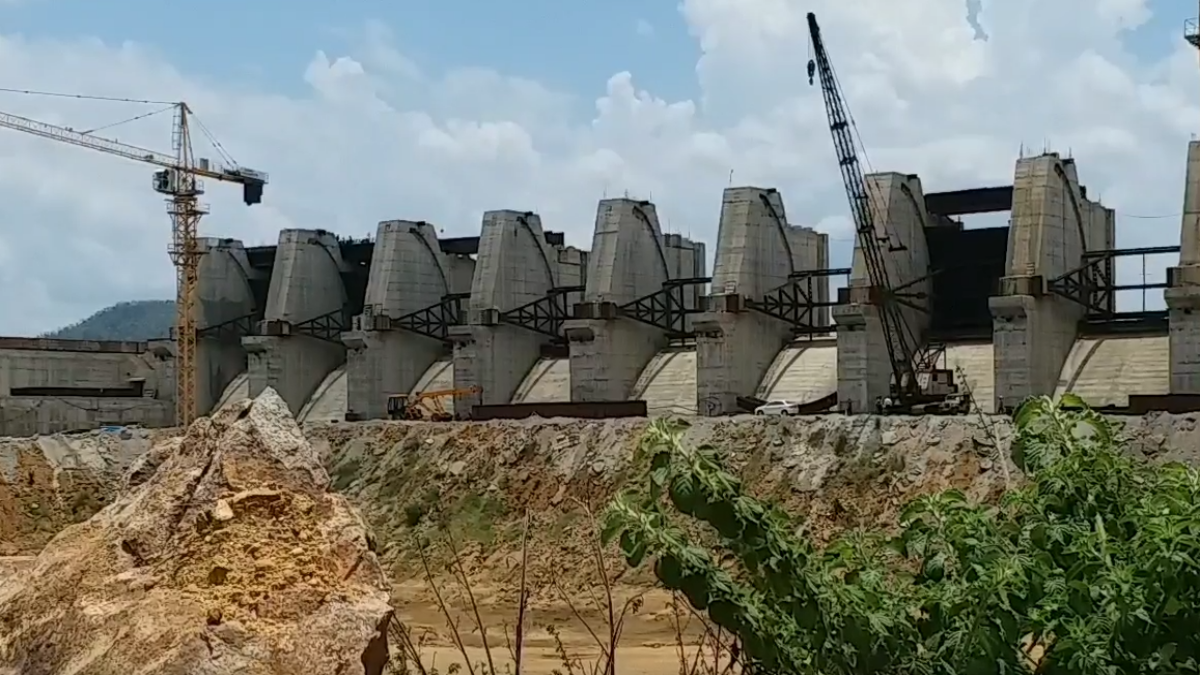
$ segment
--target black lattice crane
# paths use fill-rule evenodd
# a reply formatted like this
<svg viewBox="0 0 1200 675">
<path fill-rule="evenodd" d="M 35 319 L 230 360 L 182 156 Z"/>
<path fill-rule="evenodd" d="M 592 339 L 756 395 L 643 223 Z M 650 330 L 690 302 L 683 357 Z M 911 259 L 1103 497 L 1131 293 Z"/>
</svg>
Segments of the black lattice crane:
<svg viewBox="0 0 1200 675">
<path fill-rule="evenodd" d="M 889 238 L 877 231 L 864 174 L 857 154 L 853 128 L 839 85 L 823 43 L 819 26 L 814 13 L 808 13 L 807 18 L 813 54 L 808 66 L 810 84 L 818 76 L 839 166 L 855 225 L 857 242 L 862 253 L 870 284 L 869 301 L 878 309 L 894 380 L 893 394 L 899 407 L 917 402 L 921 394 L 915 363 L 919 346 L 915 344 L 902 311 L 902 305 L 894 296 L 885 257 L 885 248 Z"/>
<path fill-rule="evenodd" d="M 197 231 L 199 220 L 209 211 L 198 199 L 204 192 L 203 178 L 242 185 L 245 205 L 260 204 L 268 174 L 238 166 L 192 116 L 189 106 L 184 102 L 166 103 L 166 108 L 127 120 L 140 119 L 169 110 L 173 111 L 172 153 L 158 152 L 95 135 L 90 131 L 80 131 L 0 111 L 0 127 L 161 167 L 152 177 L 152 186 L 155 191 L 166 196 L 167 210 L 172 222 L 172 239 L 169 252 L 177 273 L 176 322 L 176 422 L 182 426 L 190 424 L 196 417 L 197 366 L 196 362 L 197 330 L 195 312 L 199 263 L 202 252 L 198 246 Z M 224 164 L 194 156 L 191 137 L 193 124 L 207 135 L 218 153 L 223 154 Z M 139 103 L 157 103 L 152 101 L 26 91 L 20 93 Z"/>
</svg>

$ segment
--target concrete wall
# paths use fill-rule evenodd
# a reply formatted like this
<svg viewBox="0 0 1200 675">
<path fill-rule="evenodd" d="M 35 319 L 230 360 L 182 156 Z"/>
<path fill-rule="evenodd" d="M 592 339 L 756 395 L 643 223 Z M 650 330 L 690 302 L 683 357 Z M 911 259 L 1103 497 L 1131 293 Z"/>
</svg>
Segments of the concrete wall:
<svg viewBox="0 0 1200 675">
<path fill-rule="evenodd" d="M 810 403 L 837 392 L 837 342 L 834 337 L 797 341 L 781 350 L 762 380 L 755 396 L 765 400 L 784 400 L 802 403 Z"/>
<path fill-rule="evenodd" d="M 22 437 L 85 430 L 110 425 L 137 425 L 156 428 L 173 426 L 175 412 L 173 402 L 144 398 L 68 397 L 0 397 L 0 436 Z"/>
<path fill-rule="evenodd" d="M 144 380 L 148 391 L 154 395 L 157 390 L 156 360 L 147 351 L 146 343 L 107 341 L 84 341 L 48 339 L 0 338 L 0 396 L 11 396 L 14 389 L 33 387 L 76 388 L 121 388 L 130 386 L 131 380 Z"/>
<path fill-rule="evenodd" d="M 0 338 L 0 436 L 21 436 L 93 428 L 102 424 L 141 424 L 147 426 L 169 426 L 174 420 L 173 397 L 162 398 L 163 394 L 173 394 L 173 378 L 164 375 L 165 361 L 150 351 L 146 343 L 132 342 L 65 340 L 38 338 Z M 73 396 L 69 390 L 129 388 L 133 382 L 143 383 L 143 396 L 102 397 L 82 393 Z M 60 389 L 53 395 L 26 395 L 22 389 L 31 387 Z"/>
<path fill-rule="evenodd" d="M 342 259 L 339 243 L 335 235 L 327 231 L 293 229 L 280 232 L 264 318 L 257 335 L 245 337 L 241 340 L 249 355 L 248 371 L 249 395 L 255 396 L 268 386 L 273 387 L 288 404 L 293 413 L 298 413 L 328 374 L 345 361 L 345 348 L 342 344 L 294 331 L 295 325 L 343 310 L 348 299 L 341 275 L 347 268 Z"/>
<path fill-rule="evenodd" d="M 1102 248 L 1106 241 L 1091 245 L 1085 240 L 1089 234 L 1103 233 L 1108 239 L 1109 226 L 1100 219 L 1093 220 L 1090 207 L 1082 197 L 1075 163 L 1054 153 L 1019 159 L 1016 164 L 1006 277 L 1001 279 L 1000 294 L 989 302 L 994 317 L 995 391 L 997 408 L 1015 405 L 1028 396 L 1053 394 L 1063 365 L 1075 342 L 1078 322 L 1085 315 L 1082 305 L 1047 291 L 1048 281 L 1080 267 L 1085 248 Z"/>
<path fill-rule="evenodd" d="M 1170 392 L 1177 394 L 1200 394 L 1200 141 L 1193 141 L 1188 144 L 1180 237 L 1180 257 L 1178 266 L 1170 269 L 1168 278 L 1172 286 L 1166 290 L 1165 297 L 1169 312 L 1170 338 L 1169 342 L 1170 374 Z"/>
<path fill-rule="evenodd" d="M 825 270 L 831 268 L 828 234 L 819 232 L 812 228 L 795 225 L 790 225 L 788 231 L 794 266 L 797 271 L 812 270 Z M 799 282 L 799 286 L 812 303 L 828 303 L 833 296 L 831 288 L 832 278 L 827 276 L 818 276 Z M 832 325 L 831 307 L 820 307 L 813 310 L 808 322 L 815 327 L 828 327 Z"/>
<path fill-rule="evenodd" d="M 1055 394 L 1060 395 L 1066 392 L 1077 394 L 1094 407 L 1128 405 L 1130 395 L 1163 395 L 1169 393 L 1170 377 L 1169 338 L 1165 336 L 1114 336 L 1079 338 L 1065 361 L 1057 383 Z"/>
<path fill-rule="evenodd" d="M 892 361 L 879 307 L 871 301 L 872 284 L 861 244 L 856 241 L 849 287 L 849 304 L 835 308 L 834 317 L 838 325 L 838 404 L 855 412 L 871 410 L 876 400 L 889 396 L 893 376 Z M 924 231 L 928 221 L 921 184 L 918 176 L 893 173 L 867 175 L 867 188 L 873 216 L 874 237 L 882 253 L 891 288 L 905 286 L 904 292 L 911 295 L 929 292 L 929 260 Z M 928 322 L 928 312 L 906 307 L 901 310 L 903 337 L 911 351 L 924 346 Z M 928 307 L 928 300 L 907 297 L 906 301 L 921 307 Z M 900 354 L 899 331 L 893 333 L 893 351 Z"/>
<path fill-rule="evenodd" d="M 485 212 L 473 281 L 467 325 L 452 330 L 454 343 L 454 385 L 456 389 L 481 388 L 482 392 L 457 400 L 459 406 L 509 403 L 517 393 L 524 379 L 539 359 L 542 347 L 550 338 L 527 329 L 501 322 L 501 314 L 545 297 L 552 288 L 580 284 L 581 271 L 585 269 L 586 255 L 580 251 L 569 252 L 546 243 L 540 218 L 536 213 L 505 210 Z"/>
<path fill-rule="evenodd" d="M 1088 213 L 1088 227 L 1086 241 L 1086 247 L 1087 251 L 1109 250 L 1117 248 L 1116 239 L 1116 211 L 1106 207 L 1102 204 L 1084 198 L 1083 203 Z M 1104 307 L 1110 311 L 1116 311 L 1116 297 L 1114 293 L 1096 293 L 1091 300 L 1094 304 Z M 1115 259 L 1109 258 L 1103 262 L 1101 268 L 1105 271 L 1107 279 L 1115 279 Z"/>
<path fill-rule="evenodd" d="M 634 395 L 639 378 L 651 359 L 668 345 L 668 335 L 661 328 L 618 315 L 605 307 L 618 307 L 663 290 L 667 280 L 703 276 L 705 247 L 679 235 L 663 235 L 655 206 L 651 202 L 626 199 L 605 199 L 598 205 L 582 311 L 585 316 L 568 322 L 565 329 L 570 345 L 571 401 L 624 401 Z M 684 305 L 695 308 L 701 301 L 703 288 L 694 286 L 685 289 Z"/>
<path fill-rule="evenodd" d="M 206 254 L 201 257 L 198 272 L 196 323 L 201 330 L 250 316 L 258 309 L 250 283 L 262 273 L 251 268 L 243 243 L 235 239 L 205 238 L 199 243 Z M 231 332 L 220 332 L 199 338 L 197 345 L 197 410 L 202 416 L 210 413 L 232 381 L 247 369 L 247 355 L 239 337 Z"/>
<path fill-rule="evenodd" d="M 426 222 L 387 221 L 379 223 L 366 294 L 364 315 L 356 321 L 356 328 L 342 337 L 348 348 L 346 388 L 347 412 L 362 419 L 382 419 L 386 417 L 386 402 L 389 394 L 409 393 L 427 369 L 446 353 L 447 345 L 439 339 L 407 331 L 391 329 L 389 321 L 437 305 L 447 294 L 470 290 L 460 285 L 466 273 L 474 271 L 474 262 L 468 258 L 449 256 L 440 249 L 436 227 Z"/>
<path fill-rule="evenodd" d="M 747 301 L 759 301 L 768 293 L 788 283 L 790 275 L 803 267 L 803 258 L 798 260 L 792 246 L 798 228 L 788 224 L 781 195 L 776 190 L 753 187 L 737 187 L 724 190 L 708 313 L 697 315 L 693 325 L 696 331 L 697 409 L 700 414 L 715 415 L 737 411 L 737 396 L 752 396 L 778 353 L 791 337 L 791 327 L 782 320 L 747 309 Z"/>
</svg>

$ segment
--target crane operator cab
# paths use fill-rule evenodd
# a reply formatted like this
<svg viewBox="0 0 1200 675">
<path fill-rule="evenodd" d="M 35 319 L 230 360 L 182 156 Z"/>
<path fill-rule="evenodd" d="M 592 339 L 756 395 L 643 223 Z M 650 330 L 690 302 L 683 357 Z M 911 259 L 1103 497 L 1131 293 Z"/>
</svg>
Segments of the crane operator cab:
<svg viewBox="0 0 1200 675">
<path fill-rule="evenodd" d="M 916 394 L 903 395 L 904 387 L 897 387 L 894 377 L 892 381 L 892 395 L 877 403 L 877 408 L 888 414 L 941 414 L 950 415 L 965 414 L 970 411 L 971 396 L 962 393 L 955 379 L 953 370 L 944 368 L 934 368 L 917 374 Z"/>
</svg>

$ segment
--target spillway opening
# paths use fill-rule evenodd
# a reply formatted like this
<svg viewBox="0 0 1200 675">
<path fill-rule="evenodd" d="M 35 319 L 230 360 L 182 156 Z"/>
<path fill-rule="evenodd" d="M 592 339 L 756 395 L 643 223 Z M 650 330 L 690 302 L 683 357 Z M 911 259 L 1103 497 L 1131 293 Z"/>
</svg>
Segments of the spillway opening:
<svg viewBox="0 0 1200 675">
<path fill-rule="evenodd" d="M 276 246 L 258 246 L 245 249 L 250 268 L 256 272 L 248 281 L 257 311 L 260 315 L 266 306 L 276 253 Z"/>
<path fill-rule="evenodd" d="M 374 247 L 374 241 L 369 238 L 360 239 L 346 238 L 339 240 L 339 247 L 346 269 L 341 276 L 347 296 L 347 311 L 350 316 L 355 316 L 362 313 L 364 306 L 369 274 Z"/>
<path fill-rule="evenodd" d="M 940 341 L 975 339 L 990 339 L 992 332 L 992 318 L 988 299 L 999 292 L 999 281 L 1004 275 L 1008 242 L 1008 227 L 965 229 L 959 221 L 949 221 L 944 224 L 926 229 L 926 238 L 930 261 L 929 266 L 934 275 L 931 281 L 932 305 L 930 331 L 931 338 Z"/>
</svg>

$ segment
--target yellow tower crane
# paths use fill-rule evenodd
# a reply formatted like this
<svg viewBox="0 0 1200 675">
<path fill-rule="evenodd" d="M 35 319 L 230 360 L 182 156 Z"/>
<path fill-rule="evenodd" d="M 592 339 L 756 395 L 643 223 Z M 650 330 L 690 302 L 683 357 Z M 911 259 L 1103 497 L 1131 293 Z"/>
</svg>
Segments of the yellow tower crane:
<svg viewBox="0 0 1200 675">
<path fill-rule="evenodd" d="M 182 102 L 166 103 L 140 100 L 2 89 L 9 92 L 136 103 L 158 103 L 168 107 L 146 114 L 140 115 L 125 122 L 168 111 L 173 111 L 172 153 L 158 152 L 95 135 L 90 131 L 80 131 L 0 111 L 0 127 L 161 167 L 153 176 L 152 185 L 155 191 L 166 196 L 167 210 L 172 222 L 172 240 L 168 252 L 177 272 L 177 287 L 175 333 L 176 345 L 176 422 L 182 426 L 189 425 L 196 417 L 196 391 L 197 379 L 196 356 L 197 329 L 195 312 L 198 268 L 201 255 L 197 240 L 198 221 L 209 211 L 198 199 L 205 192 L 201 177 L 243 186 L 243 200 L 246 205 L 260 204 L 268 174 L 238 166 L 194 117 L 188 105 Z M 223 156 L 224 164 L 194 157 L 191 139 L 193 125 L 207 136 L 217 152 Z"/>
</svg>

